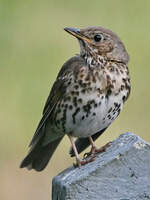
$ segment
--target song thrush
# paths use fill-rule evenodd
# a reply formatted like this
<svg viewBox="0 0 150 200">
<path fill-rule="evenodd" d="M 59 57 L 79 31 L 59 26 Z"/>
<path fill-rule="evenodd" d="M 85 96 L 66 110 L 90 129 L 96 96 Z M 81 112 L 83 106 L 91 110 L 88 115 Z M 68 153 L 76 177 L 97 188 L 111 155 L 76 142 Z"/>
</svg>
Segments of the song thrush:
<svg viewBox="0 0 150 200">
<path fill-rule="evenodd" d="M 39 171 L 43 170 L 46 166 L 61 140 L 66 133 L 71 141 L 72 147 L 70 151 L 71 156 L 76 156 L 77 164 L 80 166 L 93 160 L 93 156 L 96 152 L 103 151 L 104 148 L 97 149 L 94 142 L 116 118 L 122 109 L 124 103 L 128 98 L 130 91 L 130 78 L 127 63 L 128 65 L 129 58 L 128 54 L 122 42 L 118 36 L 110 30 L 102 27 L 89 27 L 84 29 L 69 28 L 65 28 L 66 31 L 78 39 L 80 46 L 80 54 L 73 57 L 66 62 L 62 67 L 52 88 L 43 111 L 43 116 L 39 124 L 30 144 L 30 150 L 28 154 L 22 162 L 20 168 L 25 167 Z M 92 145 L 90 156 L 82 160 L 79 157 L 78 153 L 82 152 L 87 146 Z M 73 137 L 77 137 L 77 139 L 74 143 Z"/>
</svg>

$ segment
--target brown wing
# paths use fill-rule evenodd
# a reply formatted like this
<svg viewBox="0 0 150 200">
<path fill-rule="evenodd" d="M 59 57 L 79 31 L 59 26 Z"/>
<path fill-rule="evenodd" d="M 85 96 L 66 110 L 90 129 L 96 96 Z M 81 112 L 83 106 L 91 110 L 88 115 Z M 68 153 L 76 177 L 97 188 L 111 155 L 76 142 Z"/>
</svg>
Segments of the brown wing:
<svg viewBox="0 0 150 200">
<path fill-rule="evenodd" d="M 56 106 L 66 93 L 66 90 L 68 78 L 67 76 L 82 65 L 84 64 L 84 62 L 82 58 L 78 56 L 75 56 L 66 62 L 62 67 L 52 88 L 49 96 L 44 107 L 43 114 L 43 116 L 37 128 L 35 133 L 29 146 L 34 146 L 34 144 L 38 142 L 41 137 L 45 134 L 45 130 L 43 127 L 46 123 L 50 123 L 50 120 L 46 120 L 50 118 Z"/>
<path fill-rule="evenodd" d="M 41 131 L 42 128 L 45 124 L 48 118 L 50 118 L 50 116 L 55 108 L 60 99 L 64 97 L 62 96 L 65 95 L 66 87 L 65 85 L 66 79 L 62 77 L 59 77 L 55 82 L 51 90 L 50 95 L 49 95 L 47 100 L 43 111 L 43 115 L 41 121 L 40 121 L 35 133 L 29 146 L 32 146 L 35 142 L 36 144 L 43 135 L 44 133 L 44 131 Z M 48 121 L 47 123 L 49 123 Z"/>
<path fill-rule="evenodd" d="M 32 140 L 30 144 L 30 150 L 26 157 L 22 161 L 20 166 L 21 168 L 26 167 L 29 169 L 34 169 L 38 171 L 40 171 L 44 169 L 48 163 L 56 149 L 63 137 L 63 135 L 58 133 L 57 137 L 54 132 L 51 129 L 51 125 L 53 118 L 53 110 L 54 112 L 56 106 L 66 94 L 68 86 L 67 87 L 68 78 L 67 74 L 68 75 L 71 73 L 83 64 L 83 60 L 78 56 L 72 58 L 64 64 L 60 71 L 56 80 L 52 88 L 49 96 L 47 100 L 43 111 L 43 115 L 41 120 L 37 128 Z"/>
</svg>

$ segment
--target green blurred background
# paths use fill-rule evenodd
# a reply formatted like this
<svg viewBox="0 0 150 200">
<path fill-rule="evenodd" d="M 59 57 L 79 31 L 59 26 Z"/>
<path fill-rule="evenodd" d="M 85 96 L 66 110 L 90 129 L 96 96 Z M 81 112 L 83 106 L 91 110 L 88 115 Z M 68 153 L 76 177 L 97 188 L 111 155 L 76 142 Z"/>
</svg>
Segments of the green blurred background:
<svg viewBox="0 0 150 200">
<path fill-rule="evenodd" d="M 90 1 L 68 0 L 64 1 L 32 0 L 0 0 L 0 92 L 1 96 L 0 107 L 0 175 L 1 179 L 0 184 L 0 199 L 4 200 L 9 199 L 21 200 L 34 199 L 38 200 L 45 199 L 50 199 L 51 182 L 52 177 L 64 169 L 71 165 L 74 160 L 69 157 L 68 151 L 70 144 L 66 136 L 57 150 L 46 170 L 41 173 L 19 169 L 20 162 L 27 152 L 29 143 L 41 117 L 42 110 L 50 89 L 62 64 L 70 57 L 79 52 L 79 47 L 77 41 L 63 30 L 65 26 L 82 28 L 90 25 L 103 26 L 111 29 L 118 34 L 123 41 L 130 55 L 130 63 L 129 63 L 132 87 L 131 95 L 125 106 L 123 111 L 119 117 L 111 126 L 97 141 L 97 145 L 102 145 L 109 141 L 114 139 L 124 132 L 130 131 L 135 133 L 144 139 L 150 142 L 150 135 L 149 131 L 150 119 L 150 57 L 150 0 L 143 1 L 137 0 L 133 1 L 129 0 L 123 1 L 119 0 L 111 1 L 100 0 Z"/>
</svg>

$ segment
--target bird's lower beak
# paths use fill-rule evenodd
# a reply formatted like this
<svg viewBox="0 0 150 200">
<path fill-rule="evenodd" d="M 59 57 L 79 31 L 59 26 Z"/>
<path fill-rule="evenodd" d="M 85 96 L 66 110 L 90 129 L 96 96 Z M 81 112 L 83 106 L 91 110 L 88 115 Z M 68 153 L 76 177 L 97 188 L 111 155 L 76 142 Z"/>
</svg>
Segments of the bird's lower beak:
<svg viewBox="0 0 150 200">
<path fill-rule="evenodd" d="M 82 34 L 81 35 L 80 29 L 75 28 L 71 28 L 67 27 L 65 28 L 64 29 L 64 30 L 77 38 L 88 42 L 89 44 L 90 42 L 90 40 Z"/>
</svg>

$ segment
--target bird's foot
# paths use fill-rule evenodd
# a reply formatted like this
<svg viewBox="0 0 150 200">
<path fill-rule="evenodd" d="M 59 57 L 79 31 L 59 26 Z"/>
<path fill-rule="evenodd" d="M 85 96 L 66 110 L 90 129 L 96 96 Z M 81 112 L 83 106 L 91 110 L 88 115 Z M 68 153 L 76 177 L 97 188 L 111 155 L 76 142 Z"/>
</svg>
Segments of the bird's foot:
<svg viewBox="0 0 150 200">
<path fill-rule="evenodd" d="M 77 163 L 75 164 L 74 165 L 73 163 L 74 167 L 78 167 L 80 168 L 82 166 L 95 160 L 95 154 L 91 154 L 91 155 L 85 158 L 81 159 L 76 159 Z"/>
<path fill-rule="evenodd" d="M 105 152 L 108 147 L 111 147 L 109 146 L 113 143 L 111 142 L 109 142 L 103 146 L 102 147 L 98 149 L 99 148 L 95 148 L 94 151 L 96 153 L 100 153 Z"/>
<path fill-rule="evenodd" d="M 92 146 L 91 151 L 87 153 L 84 154 L 83 159 L 78 158 L 77 160 L 76 158 L 77 163 L 72 164 L 75 166 L 73 167 L 78 167 L 80 168 L 82 166 L 95 160 L 96 154 L 99 153 L 105 152 L 108 147 L 113 143 L 111 142 L 109 142 L 103 146 L 102 147 L 98 149 L 96 146 Z"/>
<path fill-rule="evenodd" d="M 108 147 L 113 143 L 111 142 L 109 142 L 103 146 L 102 147 L 98 149 L 96 146 L 92 146 L 91 151 L 84 154 L 83 159 L 87 159 L 89 157 L 94 156 L 94 158 L 96 153 L 100 153 L 105 152 Z"/>
</svg>

